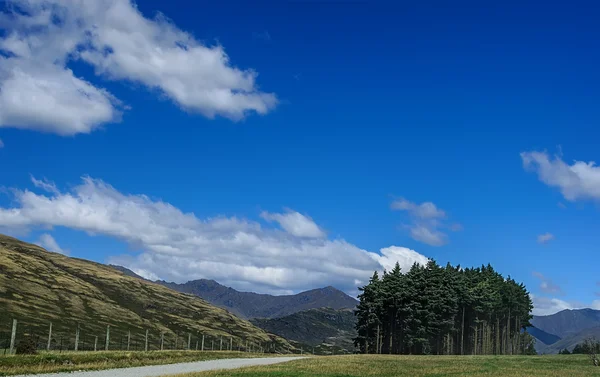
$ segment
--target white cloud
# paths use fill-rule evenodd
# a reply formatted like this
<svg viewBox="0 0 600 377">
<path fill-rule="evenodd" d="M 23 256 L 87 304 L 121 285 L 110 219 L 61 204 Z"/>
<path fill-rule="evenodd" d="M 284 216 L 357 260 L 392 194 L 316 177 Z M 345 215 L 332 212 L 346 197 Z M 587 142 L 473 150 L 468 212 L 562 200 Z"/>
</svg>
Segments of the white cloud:
<svg viewBox="0 0 600 377">
<path fill-rule="evenodd" d="M 325 232 L 319 228 L 319 226 L 309 217 L 294 211 L 288 210 L 284 213 L 274 213 L 262 212 L 260 216 L 267 221 L 277 221 L 284 230 L 292 235 L 299 237 L 316 238 L 322 238 L 326 236 Z"/>
<path fill-rule="evenodd" d="M 57 194 L 60 192 L 59 191 L 54 183 L 49 181 L 45 178 L 41 180 L 36 179 L 34 176 L 30 175 L 30 178 L 35 187 L 40 188 L 46 191 L 52 193 Z"/>
<path fill-rule="evenodd" d="M 552 234 L 550 233 L 546 233 L 537 236 L 537 242 L 541 244 L 543 244 L 547 243 L 555 238 L 556 237 Z"/>
<path fill-rule="evenodd" d="M 563 292 L 561 288 L 557 285 L 549 278 L 543 275 L 542 273 L 533 271 L 535 272 L 531 273 L 537 278 L 540 280 L 540 290 L 545 293 L 552 294 L 563 294 Z"/>
<path fill-rule="evenodd" d="M 585 307 L 580 305 L 570 303 L 566 301 L 555 298 L 542 297 L 530 294 L 533 302 L 534 307 L 532 313 L 535 315 L 550 315 L 566 309 L 579 309 Z"/>
<path fill-rule="evenodd" d="M 83 231 L 95 235 L 103 235 L 122 240 L 142 251 L 136 255 L 127 254 L 111 258 L 109 262 L 123 265 L 144 276 L 158 277 L 179 282 L 200 278 L 214 279 L 224 284 L 240 288 L 262 291 L 288 292 L 328 285 L 332 285 L 347 291 L 355 291 L 355 281 L 367 281 L 374 271 L 386 268 L 398 261 L 404 266 L 425 261 L 425 257 L 411 250 L 395 247 L 382 249 L 381 255 L 364 250 L 341 239 L 312 238 L 297 235 L 271 227 L 262 227 L 259 222 L 231 217 L 199 218 L 162 201 L 152 200 L 145 196 L 124 194 L 102 181 L 83 177 L 83 182 L 68 192 L 45 192 L 40 194 L 27 190 L 15 190 L 15 208 L 0 208 L 0 227 L 16 229 L 60 226 Z M 281 216 L 299 219 L 290 211 Z"/>
<path fill-rule="evenodd" d="M 560 156 L 551 157 L 545 152 L 522 152 L 521 156 L 524 168 L 528 171 L 536 172 L 539 179 L 549 186 L 558 188 L 566 200 L 572 201 L 589 199 L 596 200 L 600 200 L 600 167 L 596 166 L 595 162 L 574 161 L 572 165 L 565 163 Z"/>
<path fill-rule="evenodd" d="M 233 67 L 222 46 L 206 46 L 159 14 L 153 19 L 145 18 L 130 0 L 11 0 L 7 10 L 12 12 L 1 15 L 0 28 L 7 32 L 0 40 L 0 48 L 5 54 L 0 59 L 0 127 L 11 127 L 49 132 L 65 135 L 88 133 L 106 123 L 119 121 L 122 107 L 117 99 L 107 91 L 75 75 L 67 66 L 71 60 L 85 61 L 95 68 L 97 74 L 112 80 L 123 80 L 138 83 L 169 98 L 185 110 L 202 114 L 210 118 L 220 115 L 238 121 L 251 112 L 265 114 L 276 106 L 278 100 L 274 94 L 261 92 L 256 85 L 257 72 Z"/>
<path fill-rule="evenodd" d="M 392 210 L 404 211 L 408 213 L 411 219 L 411 224 L 404 227 L 409 229 L 411 237 L 415 240 L 433 246 L 441 246 L 448 243 L 448 235 L 439 229 L 448 229 L 455 232 L 463 229 L 462 225 L 457 223 L 449 225 L 445 222 L 447 216 L 446 212 L 439 208 L 433 202 L 426 202 L 419 204 L 401 198 L 393 201 L 390 206 Z"/>
<path fill-rule="evenodd" d="M 402 272 L 407 272 L 415 262 L 424 266 L 428 263 L 428 258 L 413 250 L 404 247 L 390 246 L 391 247 L 384 248 L 380 250 L 381 255 L 373 253 L 371 255 L 385 270 L 390 271 L 394 268 L 396 263 L 399 263 Z"/>
<path fill-rule="evenodd" d="M 61 248 L 56 241 L 50 234 L 45 233 L 41 235 L 39 239 L 36 243 L 37 245 L 42 247 L 49 251 L 67 255 L 69 254 L 69 252 Z"/>
<path fill-rule="evenodd" d="M 2 139 L 0 139 L 0 148 L 3 148 L 4 146 L 4 141 L 3 143 Z"/>
</svg>

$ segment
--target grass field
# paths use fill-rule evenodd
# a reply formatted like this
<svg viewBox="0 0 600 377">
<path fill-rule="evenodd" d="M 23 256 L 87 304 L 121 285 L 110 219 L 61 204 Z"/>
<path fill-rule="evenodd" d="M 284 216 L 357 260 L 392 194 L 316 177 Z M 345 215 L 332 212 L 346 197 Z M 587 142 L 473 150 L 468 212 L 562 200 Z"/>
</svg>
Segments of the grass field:
<svg viewBox="0 0 600 377">
<path fill-rule="evenodd" d="M 96 352 L 85 352 L 41 353 L 37 355 L 26 355 L 0 356 L 0 376 L 40 373 L 61 372 L 79 370 L 94 370 L 148 365 L 169 364 L 173 363 L 231 358 L 268 357 L 277 356 L 273 354 L 257 354 L 241 352 L 221 352 L 171 351 L 132 352 L 114 351 L 100 351 Z"/>
<path fill-rule="evenodd" d="M 565 377 L 600 376 L 600 367 L 594 367 L 585 356 L 577 355 L 526 356 L 397 356 L 354 355 L 348 356 L 317 357 L 268 366 L 180 375 L 178 377 L 306 377 L 360 377 L 367 376 L 390 377 L 429 377 L 464 376 L 475 377 L 482 376 L 523 377 L 527 376 L 554 377 Z"/>
</svg>

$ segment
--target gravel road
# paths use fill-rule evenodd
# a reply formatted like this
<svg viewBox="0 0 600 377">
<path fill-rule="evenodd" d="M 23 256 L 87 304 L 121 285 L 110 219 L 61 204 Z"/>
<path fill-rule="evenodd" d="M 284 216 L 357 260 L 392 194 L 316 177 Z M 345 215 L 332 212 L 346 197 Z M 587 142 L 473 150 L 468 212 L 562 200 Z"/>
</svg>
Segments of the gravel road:
<svg viewBox="0 0 600 377">
<path fill-rule="evenodd" d="M 106 370 L 73 372 L 45 374 L 13 376 L 14 377 L 91 377 L 155 377 L 175 374 L 206 371 L 212 370 L 242 368 L 240 367 L 267 365 L 302 359 L 302 357 L 276 357 L 272 358 L 259 358 L 253 359 L 247 358 L 225 359 L 173 364 L 111 369 Z"/>
</svg>

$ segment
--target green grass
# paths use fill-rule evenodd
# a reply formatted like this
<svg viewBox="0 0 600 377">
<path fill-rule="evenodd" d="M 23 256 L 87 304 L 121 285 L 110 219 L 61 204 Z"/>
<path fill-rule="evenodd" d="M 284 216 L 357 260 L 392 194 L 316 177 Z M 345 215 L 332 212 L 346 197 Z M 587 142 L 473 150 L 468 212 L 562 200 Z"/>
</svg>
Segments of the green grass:
<svg viewBox="0 0 600 377">
<path fill-rule="evenodd" d="M 163 364 L 231 358 L 268 357 L 277 356 L 273 354 L 259 354 L 239 352 L 228 352 L 172 351 L 129 352 L 119 351 L 99 351 L 97 352 L 75 352 L 53 353 L 44 352 L 37 355 L 24 355 L 0 356 L 0 376 L 41 373 L 64 372 L 78 370 L 94 370 Z"/>
<path fill-rule="evenodd" d="M 594 367 L 586 356 L 574 355 L 527 356 L 411 356 L 354 355 L 350 356 L 317 357 L 268 366 L 188 374 L 179 377 L 331 377 L 362 377 L 366 376 L 389 377 L 430 377 L 463 376 L 476 377 L 480 376 L 515 377 L 537 376 L 544 377 L 565 377 L 600 376 L 600 367 Z"/>
</svg>

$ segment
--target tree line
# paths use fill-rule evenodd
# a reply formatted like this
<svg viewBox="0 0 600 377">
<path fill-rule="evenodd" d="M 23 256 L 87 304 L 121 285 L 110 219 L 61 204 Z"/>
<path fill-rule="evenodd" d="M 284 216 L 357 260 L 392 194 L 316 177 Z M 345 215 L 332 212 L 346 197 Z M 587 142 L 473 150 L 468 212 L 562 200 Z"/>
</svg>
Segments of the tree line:
<svg viewBox="0 0 600 377">
<path fill-rule="evenodd" d="M 356 346 L 361 353 L 400 354 L 436 354 L 459 355 L 510 354 L 535 354 L 533 337 L 524 330 L 530 325 L 532 302 L 528 292 L 523 284 L 517 282 L 509 277 L 505 278 L 489 265 L 478 268 L 463 268 L 450 265 L 440 266 L 432 259 L 424 266 L 415 264 L 404 274 L 398 264 L 390 271 L 384 271 L 382 278 L 376 271 L 366 286 L 360 288 L 359 303 L 355 312 L 357 319 L 356 327 L 358 335 L 354 340 Z"/>
</svg>

